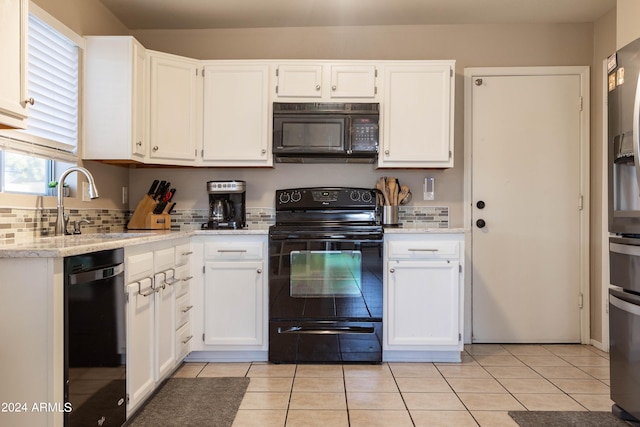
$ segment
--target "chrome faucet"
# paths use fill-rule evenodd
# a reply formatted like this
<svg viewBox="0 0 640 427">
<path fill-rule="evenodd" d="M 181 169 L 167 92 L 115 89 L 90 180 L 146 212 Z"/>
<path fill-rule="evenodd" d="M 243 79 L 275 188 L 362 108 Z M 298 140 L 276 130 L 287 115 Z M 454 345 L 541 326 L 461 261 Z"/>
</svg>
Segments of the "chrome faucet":
<svg viewBox="0 0 640 427">
<path fill-rule="evenodd" d="M 79 172 L 85 175 L 89 184 L 88 192 L 91 199 L 94 199 L 99 197 L 97 189 L 95 185 L 94 178 L 88 170 L 82 167 L 71 167 L 63 172 L 60 176 L 57 189 L 58 189 L 57 196 L 57 219 L 55 229 L 55 235 L 59 236 L 60 235 L 70 234 L 67 230 L 68 217 L 64 212 L 63 189 L 63 185 L 66 178 L 71 172 Z"/>
</svg>

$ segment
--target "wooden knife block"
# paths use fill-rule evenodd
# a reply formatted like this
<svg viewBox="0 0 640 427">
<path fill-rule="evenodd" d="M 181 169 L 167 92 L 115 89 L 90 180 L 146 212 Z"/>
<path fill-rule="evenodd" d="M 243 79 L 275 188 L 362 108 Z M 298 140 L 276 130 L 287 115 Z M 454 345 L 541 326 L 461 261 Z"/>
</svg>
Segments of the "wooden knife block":
<svg viewBox="0 0 640 427">
<path fill-rule="evenodd" d="M 131 218 L 128 223 L 127 228 L 131 230 L 139 229 L 155 230 L 170 229 L 171 225 L 171 215 L 167 213 L 158 214 L 154 214 L 153 211 L 157 205 L 156 201 L 148 195 L 145 195 L 141 201 L 138 204 Z"/>
</svg>

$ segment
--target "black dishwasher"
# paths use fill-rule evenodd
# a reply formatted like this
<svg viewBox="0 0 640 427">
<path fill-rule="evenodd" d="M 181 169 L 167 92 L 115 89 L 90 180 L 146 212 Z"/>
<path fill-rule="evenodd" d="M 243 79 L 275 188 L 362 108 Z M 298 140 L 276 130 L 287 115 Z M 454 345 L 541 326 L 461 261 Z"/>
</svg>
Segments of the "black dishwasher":
<svg viewBox="0 0 640 427">
<path fill-rule="evenodd" d="M 65 414 L 65 426 L 120 426 L 126 421 L 126 363 L 124 268 L 124 250 L 120 248 L 68 257 L 64 259 L 64 273 L 65 277 L 64 296 L 65 305 L 64 316 L 65 343 L 64 350 L 64 392 L 65 402 L 69 402 L 71 411 Z"/>
</svg>

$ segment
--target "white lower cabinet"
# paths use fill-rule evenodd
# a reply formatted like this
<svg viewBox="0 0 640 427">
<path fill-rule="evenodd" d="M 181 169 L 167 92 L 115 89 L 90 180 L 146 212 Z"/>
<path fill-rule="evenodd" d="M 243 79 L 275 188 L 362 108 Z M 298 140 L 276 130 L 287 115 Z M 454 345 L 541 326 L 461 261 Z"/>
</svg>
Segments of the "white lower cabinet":
<svg viewBox="0 0 640 427">
<path fill-rule="evenodd" d="M 463 345 L 462 339 L 463 273 L 462 262 L 464 251 L 464 238 L 462 234 L 417 234 L 411 235 L 385 235 L 385 268 L 384 357 L 385 361 L 459 361 Z"/>
<path fill-rule="evenodd" d="M 194 329 L 202 321 L 201 341 L 193 345 L 189 360 L 226 361 L 267 361 L 268 342 L 267 320 L 268 310 L 267 265 L 266 257 L 267 243 L 267 235 L 215 235 L 204 237 L 198 237 L 200 252 L 203 261 L 202 270 L 203 274 L 197 294 L 194 287 L 194 300 L 203 302 L 203 306 L 198 310 L 194 310 Z M 195 336 L 201 337 L 196 331 Z"/>
<path fill-rule="evenodd" d="M 125 269 L 127 280 L 127 320 L 127 393 L 128 397 L 127 414 L 131 415 L 137 408 L 176 367 L 184 359 L 183 348 L 178 346 L 176 294 L 180 288 L 181 297 L 188 296 L 179 268 L 175 267 L 176 257 L 176 242 L 167 242 L 146 244 L 125 248 Z M 189 321 L 183 322 L 181 326 L 187 326 Z"/>
</svg>

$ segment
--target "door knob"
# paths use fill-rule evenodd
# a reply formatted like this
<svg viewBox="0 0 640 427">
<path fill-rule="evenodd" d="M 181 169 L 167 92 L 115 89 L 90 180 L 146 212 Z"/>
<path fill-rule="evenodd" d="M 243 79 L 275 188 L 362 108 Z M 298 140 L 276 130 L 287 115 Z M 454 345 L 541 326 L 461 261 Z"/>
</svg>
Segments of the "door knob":
<svg viewBox="0 0 640 427">
<path fill-rule="evenodd" d="M 476 222 L 476 226 L 479 228 L 483 228 L 487 225 L 486 224 L 485 220 L 481 219 L 478 219 Z"/>
<path fill-rule="evenodd" d="M 482 201 L 478 201 L 476 205 L 478 209 L 484 209 L 485 206 L 485 202 L 481 200 Z"/>
</svg>

